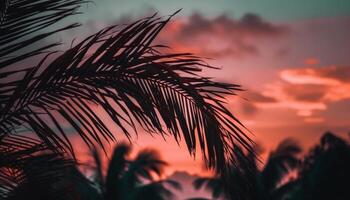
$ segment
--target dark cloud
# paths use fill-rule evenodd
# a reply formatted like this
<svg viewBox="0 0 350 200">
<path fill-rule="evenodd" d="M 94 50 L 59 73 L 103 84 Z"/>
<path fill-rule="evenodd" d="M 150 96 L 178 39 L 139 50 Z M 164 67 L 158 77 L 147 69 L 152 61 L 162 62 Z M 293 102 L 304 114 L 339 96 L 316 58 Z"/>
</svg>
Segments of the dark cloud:
<svg viewBox="0 0 350 200">
<path fill-rule="evenodd" d="M 248 30 L 248 32 L 253 32 L 259 34 L 274 35 L 278 35 L 285 32 L 286 30 L 286 28 L 285 27 L 277 26 L 265 21 L 259 16 L 255 14 L 249 13 L 245 15 L 237 22 L 239 28 L 244 30 Z"/>
<path fill-rule="evenodd" d="M 257 106 L 252 102 L 241 102 L 240 107 L 240 109 L 245 116 L 254 116 L 259 110 Z"/>
<path fill-rule="evenodd" d="M 277 25 L 266 21 L 256 14 L 247 14 L 238 20 L 227 15 L 223 15 L 213 18 L 208 18 L 198 13 L 194 13 L 186 19 L 180 20 L 175 20 L 170 23 L 169 27 L 165 29 L 161 35 L 161 41 L 166 42 L 180 50 L 190 49 L 201 55 L 211 57 L 232 56 L 241 57 L 245 55 L 255 55 L 259 54 L 259 49 L 257 44 L 257 40 L 269 38 L 274 39 L 283 36 L 288 32 L 287 26 Z"/>
<path fill-rule="evenodd" d="M 330 78 L 343 82 L 350 82 L 350 66 L 345 66 L 339 67 L 341 66 L 330 66 L 332 67 L 322 68 L 315 71 L 317 71 L 316 74 L 317 75 L 323 78 Z"/>
<path fill-rule="evenodd" d="M 260 109 L 259 106 L 259 104 L 267 104 L 276 103 L 277 101 L 275 98 L 267 96 L 255 91 L 248 91 L 241 94 L 244 100 L 243 101 L 239 101 L 239 103 L 237 106 L 243 115 L 249 117 L 256 115 L 256 113 L 258 113 Z"/>
<path fill-rule="evenodd" d="M 323 85 L 309 84 L 288 84 L 284 86 L 283 90 L 285 94 L 286 94 L 292 99 L 296 101 L 311 102 L 320 102 L 328 92 L 328 87 Z"/>
<path fill-rule="evenodd" d="M 246 100 L 247 98 L 249 102 L 250 101 L 254 103 L 274 103 L 278 101 L 273 97 L 267 96 L 260 93 L 259 92 L 249 91 L 246 96 Z"/>
<path fill-rule="evenodd" d="M 181 31 L 178 36 L 183 38 L 190 39 L 197 35 L 205 34 L 214 35 L 237 36 L 248 36 L 246 35 L 255 36 L 278 36 L 286 33 L 287 29 L 285 26 L 281 26 L 275 25 L 264 20 L 259 16 L 255 14 L 250 13 L 245 15 L 240 19 L 234 19 L 226 15 L 221 15 L 213 19 L 209 19 L 198 13 L 194 13 L 191 17 L 190 15 L 188 22 L 183 25 Z"/>
<path fill-rule="evenodd" d="M 276 25 L 263 19 L 258 15 L 249 13 L 238 19 L 236 19 L 224 14 L 213 18 L 209 18 L 199 13 L 194 13 L 187 17 L 174 17 L 156 39 L 155 43 L 165 44 L 169 46 L 174 50 L 180 52 L 189 52 L 197 54 L 201 56 L 216 58 L 225 56 L 242 57 L 248 55 L 259 55 L 258 40 L 269 38 L 274 39 L 282 36 L 288 33 L 288 27 L 281 25 Z M 129 24 L 141 18 L 152 16 L 157 11 L 153 8 L 149 8 L 142 11 L 134 13 L 129 13 L 121 16 L 117 19 L 103 22 L 99 21 L 88 21 L 78 30 L 72 30 L 61 35 L 61 38 L 85 37 L 98 31 L 105 27 L 112 25 L 124 25 Z"/>
<path fill-rule="evenodd" d="M 280 48 L 276 51 L 275 52 L 276 57 L 279 58 L 283 58 L 287 56 L 290 52 L 290 49 L 287 47 L 282 47 Z"/>
</svg>

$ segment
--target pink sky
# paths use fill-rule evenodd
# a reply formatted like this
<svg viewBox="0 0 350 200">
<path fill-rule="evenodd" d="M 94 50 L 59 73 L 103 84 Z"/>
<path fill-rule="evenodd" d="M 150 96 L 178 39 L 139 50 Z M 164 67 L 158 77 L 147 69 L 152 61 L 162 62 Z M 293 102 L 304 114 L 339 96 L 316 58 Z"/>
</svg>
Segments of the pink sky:
<svg viewBox="0 0 350 200">
<path fill-rule="evenodd" d="M 204 57 L 212 58 L 205 61 L 213 65 L 221 67 L 221 70 L 205 70 L 202 75 L 214 77 L 218 80 L 241 84 L 246 91 L 227 99 L 228 107 L 252 132 L 251 138 L 264 148 L 263 158 L 267 157 L 267 152 L 276 146 L 278 142 L 285 138 L 290 137 L 296 138 L 306 149 L 316 143 L 321 135 L 326 131 L 332 131 L 346 138 L 350 128 L 350 73 L 350 61 L 348 54 L 350 47 L 348 35 L 350 35 L 350 17 L 339 17 L 287 22 L 283 23 L 269 22 L 254 14 L 248 14 L 238 19 L 225 15 L 221 15 L 214 17 L 207 17 L 195 12 L 188 17 L 176 17 L 161 33 L 156 43 L 166 44 L 172 47 L 171 51 L 182 52 L 191 52 Z M 159 150 L 162 156 L 170 165 L 167 172 L 168 175 L 177 170 L 200 174 L 205 174 L 199 153 L 195 159 L 190 157 L 184 144 L 180 143 L 180 148 L 170 136 L 165 142 L 161 137 L 147 135 L 141 131 L 138 137 L 134 137 L 133 141 L 136 150 L 149 147 Z M 116 134 L 121 142 L 127 139 L 120 134 Z M 84 152 L 84 147 L 78 151 Z"/>
</svg>

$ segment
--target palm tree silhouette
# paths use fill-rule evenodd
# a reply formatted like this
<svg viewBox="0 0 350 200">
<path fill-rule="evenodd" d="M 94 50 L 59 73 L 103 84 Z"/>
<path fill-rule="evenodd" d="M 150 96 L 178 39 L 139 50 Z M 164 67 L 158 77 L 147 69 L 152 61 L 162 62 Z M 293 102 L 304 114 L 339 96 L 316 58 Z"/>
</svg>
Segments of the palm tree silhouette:
<svg viewBox="0 0 350 200">
<path fill-rule="evenodd" d="M 284 179 L 290 171 L 296 169 L 299 165 L 299 160 L 297 156 L 301 151 L 300 147 L 293 139 L 285 139 L 279 144 L 275 150 L 271 152 L 264 167 L 260 170 L 259 170 L 257 161 L 254 152 L 245 153 L 241 148 L 237 147 L 232 150 L 232 158 L 238 161 L 232 164 L 225 176 L 221 177 L 207 178 L 200 178 L 195 180 L 193 184 L 196 189 L 203 187 L 212 190 L 212 197 L 215 199 L 219 198 L 241 200 L 271 200 L 283 199 L 293 186 L 292 182 L 283 183 Z"/>
<path fill-rule="evenodd" d="M 194 55 L 187 53 L 161 53 L 163 45 L 153 45 L 153 41 L 172 16 L 165 19 L 153 16 L 139 20 L 127 26 L 110 26 L 88 37 L 60 54 L 52 49 L 60 44 L 56 43 L 40 45 L 43 40 L 59 32 L 76 28 L 80 24 L 74 24 L 54 29 L 53 25 L 71 15 L 79 14 L 78 9 L 83 0 L 2 0 L 0 10 L 0 142 L 12 135 L 20 135 L 29 134 L 41 141 L 54 152 L 67 153 L 74 157 L 74 149 L 69 138 L 72 132 L 78 135 L 91 149 L 96 143 L 103 148 L 105 143 L 115 141 L 116 137 L 94 109 L 94 105 L 102 109 L 127 137 L 132 137 L 140 125 L 147 133 L 157 133 L 161 135 L 172 135 L 176 141 L 184 140 L 191 155 L 195 154 L 197 145 L 200 147 L 207 167 L 214 168 L 221 173 L 227 164 L 227 156 L 232 146 L 239 145 L 246 149 L 250 149 L 251 141 L 242 130 L 243 124 L 225 108 L 224 101 L 226 95 L 234 95 L 236 91 L 241 90 L 239 85 L 218 82 L 206 77 L 200 76 L 198 72 L 205 68 L 213 68 Z"/>
<path fill-rule="evenodd" d="M 91 191 L 91 183 L 80 173 L 76 167 L 75 161 L 62 154 L 56 152 L 52 152 L 45 144 L 38 140 L 23 136 L 14 135 L 4 138 L 0 145 L 1 159 L 0 182 L 0 198 L 6 200 L 16 200 L 33 199 L 42 200 L 47 199 L 62 200 L 77 199 L 87 193 L 86 191 L 90 189 Z M 79 199 L 96 199 L 97 196 L 91 196 L 88 198 L 84 197 Z M 21 140 L 21 144 L 17 142 Z"/>
<path fill-rule="evenodd" d="M 127 158 L 131 150 L 131 146 L 126 144 L 121 144 L 116 147 L 109 163 L 106 176 L 104 177 L 102 172 L 103 168 L 101 159 L 97 151 L 92 152 L 95 161 L 94 178 L 96 184 L 100 192 L 105 200 L 113 200 L 117 199 L 124 200 L 130 200 L 153 199 L 155 200 L 172 199 L 174 195 L 165 185 L 167 185 L 176 189 L 181 189 L 180 184 L 174 181 L 166 180 L 154 181 L 154 174 L 160 176 L 163 174 L 166 163 L 162 160 L 160 158 L 157 152 L 153 150 L 144 150 L 139 152 L 135 159 L 129 159 Z"/>
<path fill-rule="evenodd" d="M 288 199 L 297 199 L 306 200 L 317 199 L 321 200 L 330 199 L 344 200 L 350 198 L 349 188 L 350 172 L 349 174 L 350 164 L 350 146 L 348 142 L 332 133 L 328 132 L 321 137 L 320 143 L 311 150 L 305 157 L 300 169 L 298 179 L 295 184 L 297 185 L 291 193 Z"/>
<path fill-rule="evenodd" d="M 2 164 L 8 164 L 1 168 L 1 177 L 0 198 L 6 200 L 17 200 L 32 199 L 43 200 L 47 199 L 62 200 L 109 200 L 113 199 L 128 200 L 152 199 L 157 200 L 172 199 L 174 196 L 169 188 L 181 189 L 180 184 L 174 181 L 166 180 L 154 181 L 154 174 L 159 176 L 163 173 L 166 163 L 160 159 L 156 151 L 152 150 L 146 150 L 139 152 L 135 159 L 132 160 L 127 158 L 132 147 L 125 144 L 116 147 L 111 160 L 109 164 L 106 177 L 103 176 L 102 169 L 102 163 L 99 155 L 95 150 L 93 154 L 95 162 L 94 173 L 94 180 L 87 179 L 79 170 L 74 160 L 69 159 L 65 156 L 50 151 L 44 144 L 30 138 L 21 138 L 22 141 L 26 140 L 28 145 L 33 145 L 30 147 L 22 147 L 8 139 L 4 141 L 16 145 L 13 149 L 6 149 L 8 145 L 0 146 L 0 150 L 11 150 L 6 153 L 7 156 L 2 158 Z"/>
</svg>

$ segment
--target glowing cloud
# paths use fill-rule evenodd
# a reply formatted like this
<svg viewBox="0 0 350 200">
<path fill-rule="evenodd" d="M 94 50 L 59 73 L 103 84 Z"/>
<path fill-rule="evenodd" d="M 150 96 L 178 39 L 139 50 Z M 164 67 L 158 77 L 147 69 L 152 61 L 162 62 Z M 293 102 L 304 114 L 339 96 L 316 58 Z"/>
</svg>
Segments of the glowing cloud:
<svg viewBox="0 0 350 200">
<path fill-rule="evenodd" d="M 281 71 L 280 74 L 281 82 L 267 85 L 267 90 L 264 92 L 265 96 L 271 97 L 277 99 L 277 102 L 263 103 L 264 102 L 257 103 L 257 106 L 264 108 L 269 107 L 283 107 L 296 110 L 298 115 L 304 117 L 308 117 L 312 116 L 315 110 L 326 110 L 329 103 L 338 101 L 350 98 L 350 67 L 330 66 L 324 67 L 309 67 L 293 69 L 286 69 Z M 322 122 L 322 118 L 305 118 L 305 122 L 313 123 Z"/>
</svg>

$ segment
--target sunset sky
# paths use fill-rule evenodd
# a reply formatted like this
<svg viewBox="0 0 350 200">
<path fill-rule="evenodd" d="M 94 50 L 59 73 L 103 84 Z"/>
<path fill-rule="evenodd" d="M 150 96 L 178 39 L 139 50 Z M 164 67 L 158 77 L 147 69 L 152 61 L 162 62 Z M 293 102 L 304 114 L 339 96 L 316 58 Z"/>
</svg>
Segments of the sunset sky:
<svg viewBox="0 0 350 200">
<path fill-rule="evenodd" d="M 77 21 L 83 23 L 81 28 L 61 34 L 57 39 L 70 43 L 69 39 L 73 37 L 81 37 L 91 34 L 108 25 L 129 22 L 157 12 L 159 16 L 166 16 L 182 9 L 159 36 L 155 43 L 168 45 L 176 52 L 189 52 L 208 58 L 207 62 L 223 69 L 203 71 L 203 75 L 214 77 L 218 80 L 241 84 L 246 91 L 231 97 L 227 100 L 230 109 L 248 128 L 252 133 L 251 138 L 264 148 L 266 153 L 275 146 L 278 142 L 287 137 L 292 137 L 298 140 L 306 149 L 316 143 L 321 135 L 326 131 L 332 131 L 346 138 L 350 130 L 350 0 L 344 0 L 240 0 L 179 0 L 175 1 L 161 0 L 104 0 L 82 6 L 83 14 L 72 17 L 69 21 Z M 173 139 L 168 137 L 166 142 L 160 137 L 153 137 L 140 133 L 138 138 L 134 137 L 135 148 L 151 147 L 158 149 L 164 158 L 170 165 L 169 174 L 176 170 L 199 174 L 203 173 L 202 164 L 198 157 L 195 162 L 188 154 L 184 145 L 179 147 Z M 120 136 L 120 140 L 126 139 Z"/>
</svg>

